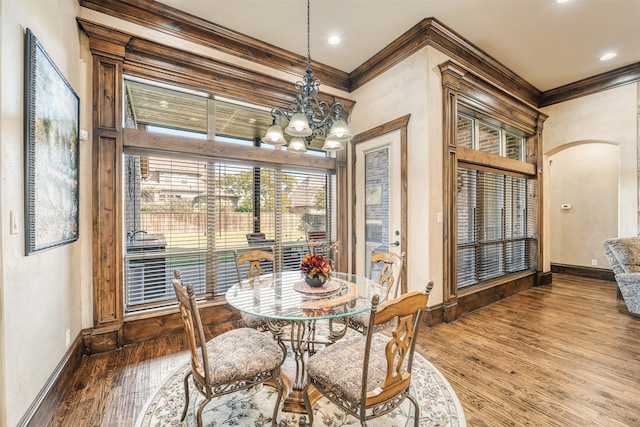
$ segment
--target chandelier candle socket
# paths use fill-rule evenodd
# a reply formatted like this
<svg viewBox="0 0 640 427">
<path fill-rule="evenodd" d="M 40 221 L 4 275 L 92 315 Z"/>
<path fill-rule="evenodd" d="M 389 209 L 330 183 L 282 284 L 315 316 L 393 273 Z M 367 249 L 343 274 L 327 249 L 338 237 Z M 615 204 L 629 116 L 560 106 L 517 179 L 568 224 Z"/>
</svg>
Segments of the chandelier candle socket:
<svg viewBox="0 0 640 427">
<path fill-rule="evenodd" d="M 288 151 L 303 153 L 307 151 L 306 145 L 310 145 L 313 138 L 324 137 L 325 139 L 322 149 L 326 151 L 337 151 L 344 148 L 343 143 L 349 141 L 353 136 L 345 120 L 341 118 L 345 106 L 339 100 L 331 104 L 321 98 L 319 94 L 320 81 L 316 80 L 311 70 L 310 39 L 310 0 L 307 0 L 307 67 L 302 81 L 298 81 L 295 86 L 298 91 L 295 101 L 287 109 L 274 108 L 270 111 L 273 118 L 273 124 L 268 128 L 262 141 L 267 144 L 278 146 L 286 144 L 284 133 L 292 137 L 288 147 Z M 283 133 L 282 124 L 283 119 L 287 119 L 288 123 Z"/>
</svg>

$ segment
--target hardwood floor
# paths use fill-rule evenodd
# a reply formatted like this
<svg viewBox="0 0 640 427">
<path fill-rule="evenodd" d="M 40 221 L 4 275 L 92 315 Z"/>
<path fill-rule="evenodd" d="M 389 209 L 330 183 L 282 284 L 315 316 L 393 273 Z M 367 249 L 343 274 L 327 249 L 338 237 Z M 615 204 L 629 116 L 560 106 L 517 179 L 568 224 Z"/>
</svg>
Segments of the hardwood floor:
<svg viewBox="0 0 640 427">
<path fill-rule="evenodd" d="M 460 317 L 456 322 L 421 329 L 417 350 L 429 360 L 445 375 L 460 399 L 469 426 L 604 426 L 640 426 L 640 319 L 618 312 L 625 305 L 616 298 L 616 285 L 611 282 L 553 274 L 553 285 L 531 289 Z M 50 426 L 132 426 L 146 401 L 169 373 L 189 359 L 181 335 L 130 346 L 118 351 L 84 358 L 71 387 L 60 404 Z"/>
</svg>

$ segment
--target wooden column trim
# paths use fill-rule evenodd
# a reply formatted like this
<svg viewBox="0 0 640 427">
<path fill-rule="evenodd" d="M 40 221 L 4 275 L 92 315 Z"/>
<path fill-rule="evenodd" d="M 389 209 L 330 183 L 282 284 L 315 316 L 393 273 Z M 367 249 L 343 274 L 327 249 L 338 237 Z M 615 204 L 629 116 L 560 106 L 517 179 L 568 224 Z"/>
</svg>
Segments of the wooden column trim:
<svg viewBox="0 0 640 427">
<path fill-rule="evenodd" d="M 338 228 L 337 240 L 341 242 L 337 252 L 336 261 L 336 266 L 337 271 L 347 271 L 348 265 L 348 255 L 346 250 L 348 239 L 348 208 L 349 204 L 348 199 L 348 188 L 346 184 L 348 179 L 347 147 L 337 152 L 336 161 L 336 209 L 337 215 L 336 222 L 341 225 L 336 227 Z M 344 182 L 344 186 L 339 184 Z M 346 143 L 347 146 L 352 143 Z"/>
<path fill-rule="evenodd" d="M 126 44 L 131 40 L 132 35 L 95 23 L 77 17 L 77 22 L 89 37 L 90 41 L 90 49 L 92 54 L 121 61 L 124 57 Z"/>
<path fill-rule="evenodd" d="M 457 132 L 455 124 L 457 119 L 457 80 L 443 76 L 443 149 L 444 153 L 443 172 L 443 272 L 443 320 L 448 323 L 457 319 L 460 313 L 458 305 L 458 294 L 456 281 L 457 263 L 457 214 L 457 198 L 450 196 L 457 187 L 457 165 L 456 136 Z"/>
<path fill-rule="evenodd" d="M 79 20 L 80 27 L 88 33 L 93 60 L 93 177 L 93 314 L 94 324 L 89 343 L 89 352 L 112 350 L 120 346 L 121 341 L 120 336 L 124 318 L 124 311 L 122 293 L 122 240 L 121 217 L 122 213 L 120 169 L 123 145 L 122 130 L 123 64 L 126 45 L 131 39 L 129 35 L 87 22 Z"/>
<path fill-rule="evenodd" d="M 538 274 L 549 273 L 544 271 L 544 251 L 543 242 L 545 242 L 546 236 L 544 232 L 544 209 L 543 162 L 543 139 L 542 135 L 544 122 L 549 116 L 540 113 L 536 126 L 535 134 L 533 138 L 533 143 L 534 147 L 533 152 L 536 157 L 529 160 L 535 162 L 536 168 L 537 187 L 538 195 L 538 228 L 537 232 L 538 240 L 537 265 Z"/>
</svg>

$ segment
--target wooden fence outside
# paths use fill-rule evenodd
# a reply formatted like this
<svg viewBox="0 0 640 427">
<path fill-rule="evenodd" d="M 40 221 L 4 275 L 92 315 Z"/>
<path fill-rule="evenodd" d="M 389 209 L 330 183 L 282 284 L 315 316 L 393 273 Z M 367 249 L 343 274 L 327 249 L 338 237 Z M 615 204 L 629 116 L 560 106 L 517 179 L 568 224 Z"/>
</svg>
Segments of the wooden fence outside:
<svg viewBox="0 0 640 427">
<path fill-rule="evenodd" d="M 207 213 L 167 213 L 141 212 L 141 228 L 149 233 L 166 233 L 168 229 L 175 233 L 194 233 L 199 232 L 204 234 L 207 230 Z M 224 212 L 216 214 L 215 223 L 218 231 L 229 232 L 244 232 L 248 233 L 253 231 L 253 219 L 254 217 L 252 212 Z M 289 228 L 298 228 L 303 229 L 302 214 L 298 213 L 283 214 L 282 222 Z M 273 230 L 275 227 L 274 213 L 262 213 L 260 230 Z"/>
</svg>

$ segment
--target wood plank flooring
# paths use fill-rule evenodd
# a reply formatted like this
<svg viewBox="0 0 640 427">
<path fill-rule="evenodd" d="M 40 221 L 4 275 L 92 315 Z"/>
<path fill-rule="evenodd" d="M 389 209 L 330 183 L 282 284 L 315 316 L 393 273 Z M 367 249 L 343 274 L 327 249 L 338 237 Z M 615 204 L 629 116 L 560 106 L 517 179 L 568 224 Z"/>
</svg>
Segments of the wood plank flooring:
<svg viewBox="0 0 640 427">
<path fill-rule="evenodd" d="M 531 289 L 460 317 L 456 322 L 421 329 L 417 350 L 429 360 L 445 375 L 460 399 L 469 426 L 581 426 L 640 426 L 640 319 L 618 312 L 624 305 L 616 296 L 615 283 L 554 274 L 553 285 Z M 188 360 L 182 335 L 129 346 L 119 351 L 84 358 L 71 386 L 49 426 L 132 426 L 146 401 L 173 370 Z M 221 332 L 230 326 L 222 326 L 212 333 Z"/>
</svg>

